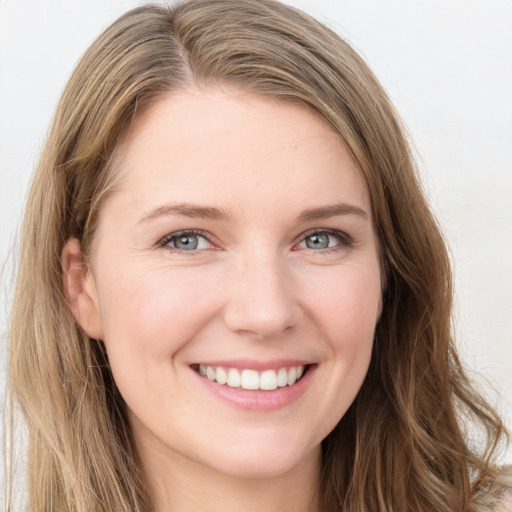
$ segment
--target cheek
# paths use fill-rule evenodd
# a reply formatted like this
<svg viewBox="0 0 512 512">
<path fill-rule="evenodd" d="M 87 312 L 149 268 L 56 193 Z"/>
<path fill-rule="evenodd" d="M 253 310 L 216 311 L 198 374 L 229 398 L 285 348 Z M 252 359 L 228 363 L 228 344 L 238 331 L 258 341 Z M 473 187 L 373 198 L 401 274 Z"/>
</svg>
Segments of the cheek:
<svg viewBox="0 0 512 512">
<path fill-rule="evenodd" d="M 373 339 L 373 334 L 380 312 L 381 295 L 380 276 L 378 265 L 357 265 L 340 268 L 324 276 L 317 276 L 312 282 L 314 286 L 309 285 L 308 294 L 310 298 L 310 303 L 319 324 L 325 329 L 326 336 L 332 344 L 334 349 L 337 345 L 357 348 L 368 341 Z"/>
<path fill-rule="evenodd" d="M 318 291 L 320 287 L 315 287 L 316 292 L 311 302 L 315 306 L 317 328 L 322 332 L 322 338 L 326 346 L 326 364 L 333 368 L 330 384 L 335 395 L 343 388 L 343 393 L 339 393 L 343 412 L 356 395 L 366 375 L 372 352 L 375 328 L 379 317 L 381 292 L 379 266 L 375 265 L 363 265 L 345 266 L 329 278 L 316 283 L 322 285 L 322 294 Z"/>
<path fill-rule="evenodd" d="M 170 270 L 163 265 L 159 268 L 145 265 L 138 268 L 131 266 L 129 271 L 120 264 L 116 269 L 104 275 L 104 289 L 102 295 L 102 317 L 104 321 L 104 341 L 115 381 L 124 399 L 134 414 L 139 413 L 149 421 L 161 422 L 162 396 L 173 403 L 173 412 L 178 411 L 181 403 L 180 398 L 184 393 L 183 383 L 177 377 L 177 370 L 183 362 L 180 357 L 183 348 L 187 346 L 215 313 L 216 305 L 211 293 L 205 293 L 205 286 L 215 289 L 214 283 L 208 283 L 200 273 L 181 272 L 177 269 Z"/>
<path fill-rule="evenodd" d="M 120 264 L 117 271 L 105 272 L 103 281 L 105 290 L 99 289 L 101 313 L 104 324 L 105 342 L 113 367 L 115 363 L 115 357 L 130 358 L 137 364 L 141 365 L 150 359 L 155 362 L 168 360 L 194 337 L 199 328 L 214 315 L 216 306 L 208 289 L 215 289 L 215 283 L 208 283 L 208 278 L 199 272 L 193 273 L 175 269 L 171 272 L 163 264 L 161 268 L 144 266 L 122 270 Z"/>
<path fill-rule="evenodd" d="M 323 275 L 317 274 L 311 282 L 316 284 L 308 287 L 309 292 L 311 317 L 315 319 L 316 331 L 321 334 L 319 343 L 322 344 L 322 358 L 320 368 L 324 369 L 322 374 L 324 378 L 318 382 L 317 396 L 319 396 L 316 406 L 321 418 L 321 434 L 325 437 L 341 419 L 355 399 L 367 374 L 372 352 L 375 327 L 378 319 L 381 290 L 379 266 L 375 265 L 346 265 L 335 270 L 331 269 Z"/>
</svg>

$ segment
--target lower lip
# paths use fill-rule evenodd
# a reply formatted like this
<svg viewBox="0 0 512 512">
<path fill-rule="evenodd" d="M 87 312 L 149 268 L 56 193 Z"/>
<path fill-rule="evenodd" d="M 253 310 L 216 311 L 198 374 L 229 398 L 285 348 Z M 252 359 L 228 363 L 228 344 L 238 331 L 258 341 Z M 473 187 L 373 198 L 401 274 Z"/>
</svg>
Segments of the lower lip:
<svg viewBox="0 0 512 512">
<path fill-rule="evenodd" d="M 246 390 L 239 388 L 233 388 L 226 385 L 221 385 L 217 383 L 199 375 L 196 371 L 192 370 L 203 386 L 211 393 L 232 406 L 241 409 L 251 411 L 274 411 L 285 407 L 291 404 L 300 398 L 304 393 L 310 384 L 317 367 L 317 364 L 309 366 L 302 378 L 292 385 L 283 387 L 272 391 L 252 390 Z"/>
</svg>

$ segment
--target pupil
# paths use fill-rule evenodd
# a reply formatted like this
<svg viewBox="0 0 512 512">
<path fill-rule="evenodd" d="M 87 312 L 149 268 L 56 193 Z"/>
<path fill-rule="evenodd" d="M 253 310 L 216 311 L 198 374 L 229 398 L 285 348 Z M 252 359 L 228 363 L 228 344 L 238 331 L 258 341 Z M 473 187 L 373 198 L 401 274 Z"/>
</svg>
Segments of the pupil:
<svg viewBox="0 0 512 512">
<path fill-rule="evenodd" d="M 306 243 L 307 247 L 313 249 L 324 249 L 328 247 L 329 245 L 329 236 L 325 234 L 321 235 L 317 234 L 316 235 L 312 235 L 307 238 Z"/>
<path fill-rule="evenodd" d="M 196 236 L 182 236 L 178 238 L 177 238 L 175 243 L 175 247 L 179 249 L 192 250 L 196 249 L 198 245 L 198 240 Z"/>
</svg>

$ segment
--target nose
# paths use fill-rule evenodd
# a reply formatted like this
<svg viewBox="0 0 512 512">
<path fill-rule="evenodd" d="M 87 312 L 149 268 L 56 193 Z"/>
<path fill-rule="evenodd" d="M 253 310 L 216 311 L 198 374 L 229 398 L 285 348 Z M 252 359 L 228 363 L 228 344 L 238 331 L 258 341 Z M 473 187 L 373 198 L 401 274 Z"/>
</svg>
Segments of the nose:
<svg viewBox="0 0 512 512">
<path fill-rule="evenodd" d="M 261 339 L 270 339 L 281 335 L 294 327 L 300 317 L 300 308 L 296 299 L 295 284 L 291 274 L 285 262 L 277 256 L 270 257 L 265 255 L 256 258 L 253 254 L 237 264 L 228 271 L 227 288 L 228 298 L 224 313 L 225 322 L 230 330 L 241 335 L 256 336 Z"/>
</svg>

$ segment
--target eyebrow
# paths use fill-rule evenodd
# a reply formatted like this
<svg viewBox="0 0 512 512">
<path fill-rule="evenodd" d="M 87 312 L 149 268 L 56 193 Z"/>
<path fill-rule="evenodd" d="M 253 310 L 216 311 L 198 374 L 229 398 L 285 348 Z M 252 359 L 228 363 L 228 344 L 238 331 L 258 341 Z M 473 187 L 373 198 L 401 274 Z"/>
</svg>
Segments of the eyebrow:
<svg viewBox="0 0 512 512">
<path fill-rule="evenodd" d="M 145 214 L 138 222 L 138 224 L 150 221 L 158 217 L 170 215 L 183 216 L 193 218 L 219 220 L 227 220 L 230 216 L 226 211 L 215 207 L 193 205 L 189 203 L 172 203 L 170 204 L 163 205 Z"/>
<path fill-rule="evenodd" d="M 359 216 L 368 221 L 368 215 L 365 210 L 354 205 L 343 203 L 336 203 L 338 204 L 329 205 L 321 207 L 309 209 L 306 210 L 299 215 L 297 219 L 299 222 L 303 222 L 315 220 L 320 220 L 341 215 L 348 215 L 350 214 Z"/>
<path fill-rule="evenodd" d="M 226 211 L 215 207 L 194 205 L 189 203 L 171 203 L 159 207 L 145 214 L 137 223 L 144 223 L 159 217 L 168 215 L 183 216 L 191 218 L 218 220 L 226 220 L 230 218 L 230 214 Z M 354 205 L 343 203 L 339 203 L 305 210 L 297 218 L 297 222 L 304 222 L 324 219 L 341 215 L 348 215 L 350 214 L 359 216 L 366 220 L 368 219 L 367 213 L 362 209 Z"/>
</svg>

